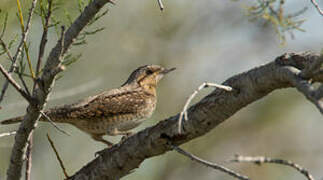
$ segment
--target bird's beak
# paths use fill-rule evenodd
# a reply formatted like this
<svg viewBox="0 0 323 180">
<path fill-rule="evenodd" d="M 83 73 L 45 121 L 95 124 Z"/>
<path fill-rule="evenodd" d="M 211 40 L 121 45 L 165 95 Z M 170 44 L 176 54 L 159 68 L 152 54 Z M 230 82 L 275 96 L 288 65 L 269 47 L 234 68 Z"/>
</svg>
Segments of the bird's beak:
<svg viewBox="0 0 323 180">
<path fill-rule="evenodd" d="M 173 71 L 177 68 L 171 68 L 169 69 L 165 69 L 160 72 L 156 77 L 157 82 L 163 78 L 164 76 L 165 75 L 172 71 Z"/>
<path fill-rule="evenodd" d="M 170 72 L 175 70 L 177 68 L 174 67 L 172 68 L 163 70 L 163 71 L 160 73 L 164 75 Z"/>
</svg>

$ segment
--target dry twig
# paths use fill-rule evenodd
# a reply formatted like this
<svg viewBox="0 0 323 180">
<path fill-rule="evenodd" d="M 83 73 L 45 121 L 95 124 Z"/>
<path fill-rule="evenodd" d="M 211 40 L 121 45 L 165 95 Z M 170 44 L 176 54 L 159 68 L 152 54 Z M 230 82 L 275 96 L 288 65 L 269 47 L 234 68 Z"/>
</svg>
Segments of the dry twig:
<svg viewBox="0 0 323 180">
<path fill-rule="evenodd" d="M 6 80 L 12 84 L 15 89 L 30 103 L 34 102 L 32 101 L 32 97 L 20 87 L 20 85 L 14 80 L 10 74 L 10 72 L 6 71 L 2 65 L 0 63 L 0 69 L 1 73 L 5 76 Z M 3 93 L 0 95 L 4 95 L 4 93 Z M 1 96 L 0 98 L 0 103 L 1 101 Z M 6 92 L 4 91 L 3 91 L 1 92 Z"/>
<path fill-rule="evenodd" d="M 184 150 L 179 147 L 174 145 L 169 145 L 173 148 L 172 149 L 185 156 L 189 158 L 193 161 L 197 162 L 208 167 L 218 170 L 236 178 L 242 180 L 249 180 L 249 178 L 231 170 L 223 166 L 219 165 L 218 164 L 209 162 L 198 157 Z"/>
<path fill-rule="evenodd" d="M 0 133 L 0 138 L 3 137 L 14 135 L 16 134 L 16 131 L 9 131 L 11 132 Z"/>
<path fill-rule="evenodd" d="M 50 117 L 49 117 L 42 111 L 40 111 L 41 115 L 44 117 L 46 117 L 44 118 L 48 120 L 49 123 L 50 121 L 50 125 L 51 124 L 59 131 L 69 136 L 72 136 L 70 134 L 57 126 L 55 122 L 50 119 Z"/>
<path fill-rule="evenodd" d="M 31 94 L 28 88 L 26 81 L 24 79 L 22 74 L 20 73 L 18 73 L 18 77 L 22 84 L 26 93 L 30 96 L 31 96 Z"/>
<path fill-rule="evenodd" d="M 43 32 L 39 47 L 38 62 L 37 60 L 36 71 L 36 77 L 38 77 L 40 72 L 40 68 L 44 54 L 46 45 L 47 43 L 47 37 L 48 33 L 49 23 L 51 17 L 52 11 L 52 6 L 53 2 L 52 0 L 48 0 L 48 9 L 47 13 L 45 17 L 45 22 L 43 26 Z"/>
<path fill-rule="evenodd" d="M 13 62 L 14 61 L 10 51 L 7 46 L 5 42 L 3 41 L 1 37 L 0 38 L 0 43 L 7 55 L 10 61 Z"/>
<path fill-rule="evenodd" d="M 320 14 L 321 15 L 323 16 L 323 10 L 321 9 L 320 8 L 317 2 L 315 1 L 317 0 L 311 0 L 311 2 Z"/>
<path fill-rule="evenodd" d="M 49 135 L 50 134 L 47 134 L 47 138 L 52 148 L 55 153 L 56 157 L 58 160 L 64 174 L 67 180 L 69 178 L 68 173 L 67 175 L 66 169 L 63 163 L 63 162 L 60 157 L 57 150 L 54 145 L 54 144 Z"/>
<path fill-rule="evenodd" d="M 185 104 L 182 111 L 181 112 L 178 121 L 178 131 L 180 134 L 182 130 L 182 126 L 183 116 L 185 121 L 187 121 L 188 120 L 187 111 L 189 105 L 195 96 L 203 89 L 209 87 L 213 87 L 225 90 L 226 91 L 231 91 L 232 89 L 231 87 L 223 85 L 212 83 L 205 82 L 202 84 L 190 95 Z"/>
<path fill-rule="evenodd" d="M 162 2 L 162 0 L 157 0 L 159 6 L 161 11 L 165 10 L 164 9 L 164 6 Z"/>
<path fill-rule="evenodd" d="M 301 173 L 309 180 L 314 180 L 313 176 L 304 168 L 297 164 L 288 160 L 278 159 L 274 159 L 266 157 L 261 156 L 253 157 L 249 156 L 245 156 L 235 155 L 234 159 L 230 160 L 232 162 L 239 162 L 237 163 L 244 162 L 249 162 L 254 163 L 258 165 L 260 165 L 264 163 L 272 163 L 284 165 L 289 166 L 295 169 Z"/>
</svg>

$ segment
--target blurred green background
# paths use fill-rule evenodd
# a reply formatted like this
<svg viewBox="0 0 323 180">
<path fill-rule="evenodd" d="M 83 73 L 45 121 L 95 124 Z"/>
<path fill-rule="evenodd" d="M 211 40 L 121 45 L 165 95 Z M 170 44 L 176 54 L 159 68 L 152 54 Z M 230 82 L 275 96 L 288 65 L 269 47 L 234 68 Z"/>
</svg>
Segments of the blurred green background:
<svg viewBox="0 0 323 180">
<path fill-rule="evenodd" d="M 286 11 L 297 10 L 307 6 L 308 10 L 300 17 L 307 20 L 302 26 L 307 32 L 294 32 L 294 39 L 287 35 L 287 46 L 281 46 L 279 39 L 270 25 L 265 26 L 260 22 L 249 22 L 244 9 L 253 1 L 211 1 L 164 0 L 165 12 L 160 12 L 155 0 L 134 1 L 118 1 L 116 6 L 109 5 L 110 12 L 91 28 L 105 26 L 105 30 L 93 36 L 89 36 L 87 45 L 75 47 L 70 51 L 74 54 L 83 54 L 80 60 L 67 68 L 62 78 L 57 81 L 47 107 L 69 103 L 120 85 L 125 81 L 132 70 L 144 64 L 157 64 L 167 67 L 176 67 L 177 70 L 168 75 L 159 85 L 158 93 L 159 99 L 156 112 L 135 131 L 154 125 L 160 120 L 176 114 L 180 111 L 187 98 L 197 86 L 206 81 L 219 83 L 234 75 L 273 60 L 284 52 L 294 52 L 310 50 L 318 52 L 323 48 L 323 19 L 309 1 L 298 0 L 286 2 Z M 285 89 L 277 91 L 245 108 L 203 137 L 198 138 L 182 146 L 186 150 L 202 158 L 222 164 L 254 179 L 270 180 L 304 179 L 304 177 L 292 169 L 278 165 L 271 165 L 256 166 L 252 164 L 234 164 L 226 162 L 236 154 L 256 156 L 261 155 L 293 160 L 307 168 L 317 178 L 323 177 L 323 140 L 323 124 L 322 117 L 316 108 L 294 89 Z M 46 138 L 46 133 L 50 133 L 64 162 L 69 174 L 72 174 L 94 158 L 94 153 L 106 147 L 105 145 L 93 141 L 89 136 L 70 126 L 61 124 L 60 127 L 72 134 L 71 138 L 59 132 L 47 123 L 40 123 L 34 135 L 32 179 L 63 179 L 64 177 L 56 158 Z M 192 179 L 206 180 L 211 179 L 231 180 L 233 178 L 223 173 L 200 165 L 175 152 L 169 152 L 163 155 L 146 160 L 135 172 L 123 178 L 128 180 L 145 179 L 163 180 Z M 10 87 L 1 105 L 0 120 L 24 114 L 27 103 Z M 0 138 L 0 179 L 4 179 L 15 136 Z M 1 0 L 0 8 L 10 13 L 10 21 L 5 40 L 10 40 L 20 30 L 15 18 L 16 8 L 15 1 Z M 36 60 L 41 33 L 41 22 L 35 15 L 29 40 L 32 59 Z M 77 15 L 76 1 L 69 1 L 62 4 L 74 19 Z M 55 31 L 51 30 L 47 53 L 57 39 Z M 0 126 L 0 132 L 18 129 L 16 124 L 8 126 Z M 196 98 L 195 102 L 212 90 L 207 88 Z M 0 60 L 1 64 L 8 65 L 7 59 L 3 55 Z M 22 2 L 25 10 L 29 8 L 30 0 Z M 120 138 L 105 137 L 117 143 Z M 0 75 L 0 86 L 5 79 Z M 62 9 L 57 16 L 64 17 Z"/>
</svg>

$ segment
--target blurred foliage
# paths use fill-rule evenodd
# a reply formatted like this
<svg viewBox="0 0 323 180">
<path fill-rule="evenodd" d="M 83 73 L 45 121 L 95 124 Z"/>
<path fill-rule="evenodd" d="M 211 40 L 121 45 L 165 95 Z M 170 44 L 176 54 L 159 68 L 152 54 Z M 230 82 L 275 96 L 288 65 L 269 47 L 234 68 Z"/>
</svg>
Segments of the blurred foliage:
<svg viewBox="0 0 323 180">
<path fill-rule="evenodd" d="M 297 30 L 300 31 L 305 32 L 305 30 L 301 28 L 301 26 L 305 21 L 304 19 L 298 20 L 295 18 L 303 14 L 307 9 L 307 7 L 305 7 L 291 14 L 286 14 L 285 11 L 284 7 L 283 7 L 286 1 L 287 0 L 258 0 L 254 2 L 254 5 L 247 7 L 247 8 L 248 15 L 252 21 L 260 19 L 264 20 L 266 24 L 269 23 L 272 25 L 275 31 L 280 39 L 281 43 L 281 45 L 285 45 L 286 43 L 286 39 L 285 34 L 288 33 L 293 37 L 293 31 Z"/>
<path fill-rule="evenodd" d="M 2 28 L 1 26 L 2 29 L 0 29 L 1 31 L 0 37 L 2 38 L 4 35 L 4 33 L 6 29 L 8 21 L 8 12 L 4 12 L 4 14 L 0 8 L 0 24 L 2 24 Z"/>
<path fill-rule="evenodd" d="M 11 50 L 14 46 L 18 40 L 18 35 L 15 36 L 11 39 L 7 45 L 8 50 Z M 3 46 L 0 46 L 0 56 L 1 56 L 7 53 L 5 49 L 4 50 Z M 10 59 L 8 58 L 7 58 L 8 60 Z"/>
<path fill-rule="evenodd" d="M 55 0 L 47 1 L 49 0 L 39 0 L 36 6 L 35 13 L 40 19 L 43 27 L 43 31 L 48 31 L 52 28 L 54 28 L 58 39 L 60 35 L 61 26 L 65 26 L 69 27 L 72 23 L 75 18 L 82 13 L 87 4 L 93 0 L 78 0 L 74 1 L 74 3 L 65 1 Z M 78 46 L 87 44 L 86 38 L 90 35 L 94 35 L 104 30 L 106 28 L 102 27 L 91 28 L 91 26 L 105 15 L 107 14 L 108 10 L 106 9 L 101 13 L 97 14 L 90 22 L 85 29 L 79 35 L 75 40 L 72 46 Z M 26 54 L 26 56 L 21 56 L 19 63 L 14 72 L 21 76 L 30 77 L 34 77 L 33 69 L 31 64 L 28 47 L 32 41 L 27 41 L 24 45 L 23 50 Z M 22 6 L 18 0 L 18 11 L 17 15 L 22 31 L 24 31 L 25 27 L 24 16 L 27 16 L 28 11 L 25 10 L 29 8 L 24 8 L 22 13 Z M 70 51 L 63 59 L 63 65 L 68 66 L 74 63 L 79 60 L 82 54 L 75 55 Z M 7 26 L 8 20 L 8 12 L 4 12 L 0 8 L 0 23 L 3 25 L 1 31 L 0 37 L 3 37 Z M 17 40 L 19 36 L 17 34 L 14 38 L 10 39 L 8 45 L 8 49 L 11 49 Z M 29 75 L 25 73 L 25 65 L 22 61 L 23 57 L 27 59 L 29 69 L 31 74 Z M 3 48 L 3 46 L 0 46 L 0 56 L 6 54 L 6 52 Z M 77 6 L 77 10 L 66 7 L 71 3 L 73 4 L 70 6 Z M 50 14 L 49 22 L 51 23 L 47 26 L 45 24 L 47 20 Z M 30 6 L 31 0 L 28 5 L 25 1 L 24 4 Z M 63 18 L 61 15 L 63 10 L 64 14 Z M 56 79 L 58 79 L 63 75 L 61 75 Z M 43 71 L 40 69 L 40 73 Z M 27 42 L 29 45 L 27 46 Z M 21 65 L 21 67 L 18 66 Z"/>
</svg>

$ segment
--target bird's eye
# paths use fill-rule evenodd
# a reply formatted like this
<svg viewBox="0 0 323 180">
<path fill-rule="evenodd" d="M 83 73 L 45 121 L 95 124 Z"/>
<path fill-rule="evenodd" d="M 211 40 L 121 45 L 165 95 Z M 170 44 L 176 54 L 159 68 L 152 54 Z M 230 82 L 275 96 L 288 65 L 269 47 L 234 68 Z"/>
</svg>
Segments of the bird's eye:
<svg viewBox="0 0 323 180">
<path fill-rule="evenodd" d="M 147 75 L 153 74 L 153 71 L 150 69 L 149 68 L 146 72 Z"/>
</svg>

